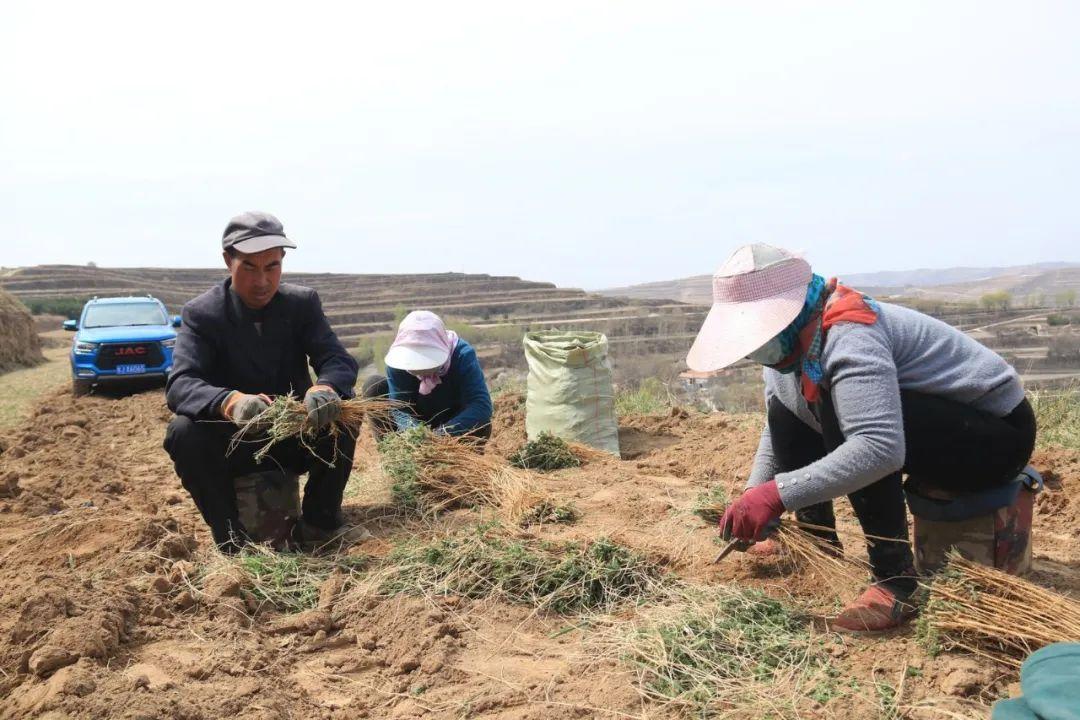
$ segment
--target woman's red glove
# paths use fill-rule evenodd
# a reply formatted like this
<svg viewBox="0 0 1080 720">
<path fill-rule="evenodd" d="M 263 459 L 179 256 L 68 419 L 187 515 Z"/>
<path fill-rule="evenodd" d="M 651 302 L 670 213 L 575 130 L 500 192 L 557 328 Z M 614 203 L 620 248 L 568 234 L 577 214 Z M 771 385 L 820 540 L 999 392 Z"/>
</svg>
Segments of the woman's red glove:
<svg viewBox="0 0 1080 720">
<path fill-rule="evenodd" d="M 760 485 L 747 489 L 739 498 L 732 502 L 722 517 L 720 523 L 720 529 L 723 540 L 735 538 L 750 541 L 760 541 L 765 539 L 770 531 L 769 524 L 778 519 L 785 510 L 774 479 Z"/>
</svg>

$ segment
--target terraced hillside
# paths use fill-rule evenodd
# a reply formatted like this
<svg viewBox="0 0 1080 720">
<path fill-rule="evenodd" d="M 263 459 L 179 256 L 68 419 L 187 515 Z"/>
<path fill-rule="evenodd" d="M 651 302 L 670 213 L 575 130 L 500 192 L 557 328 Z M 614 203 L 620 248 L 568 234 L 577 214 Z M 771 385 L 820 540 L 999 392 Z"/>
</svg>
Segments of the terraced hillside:
<svg viewBox="0 0 1080 720">
<path fill-rule="evenodd" d="M 984 294 L 994 292 L 1008 292 L 1016 304 L 1062 306 L 1075 304 L 1080 290 L 1080 266 L 1074 263 L 1042 263 L 1029 265 L 992 268 L 953 268 L 933 270 L 895 271 L 841 275 L 843 282 L 882 298 L 959 303 L 977 303 Z M 636 300 L 657 298 L 702 305 L 711 303 L 711 274 L 689 277 L 597 291 L 604 295 L 632 298 Z"/>
<path fill-rule="evenodd" d="M 333 326 L 347 346 L 353 347 L 365 337 L 392 331 L 402 310 L 424 308 L 479 329 L 486 336 L 513 337 L 512 329 L 590 329 L 605 332 L 612 342 L 614 356 L 666 355 L 682 356 L 705 315 L 703 308 L 665 300 L 606 297 L 576 289 L 559 288 L 550 283 L 479 274 L 358 275 L 325 273 L 288 273 L 284 280 L 318 289 Z M 113 269 L 63 265 L 18 268 L 0 275 L 0 287 L 24 301 L 152 293 L 174 310 L 224 276 L 224 270 L 143 268 Z"/>
</svg>

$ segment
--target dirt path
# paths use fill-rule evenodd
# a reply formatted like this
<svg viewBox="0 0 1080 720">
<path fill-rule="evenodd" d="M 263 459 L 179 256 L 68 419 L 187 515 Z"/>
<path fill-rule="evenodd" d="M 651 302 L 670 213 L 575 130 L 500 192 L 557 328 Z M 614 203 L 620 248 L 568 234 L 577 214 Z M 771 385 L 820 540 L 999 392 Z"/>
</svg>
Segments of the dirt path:
<svg viewBox="0 0 1080 720">
<path fill-rule="evenodd" d="M 497 600 L 342 593 L 340 574 L 319 582 L 315 609 L 289 615 L 260 605 L 217 554 L 160 446 L 168 414 L 160 391 L 119 398 L 79 398 L 58 391 L 42 400 L 30 418 L 2 434 L 0 469 L 0 718 L 448 718 L 664 718 L 677 713 L 640 699 L 632 667 L 596 645 L 602 626 L 633 617 L 553 616 Z M 534 478 L 548 496 L 580 510 L 578 523 L 521 530 L 519 536 L 555 542 L 609 537 L 658 561 L 666 574 L 705 588 L 732 581 L 807 602 L 827 604 L 836 596 L 820 579 L 738 555 L 716 566 L 712 531 L 688 510 L 698 493 L 717 483 L 734 492 L 744 479 L 761 424 L 756 416 L 694 415 L 674 410 L 670 415 L 630 418 L 620 428 L 625 460 L 603 460 Z M 908 628 L 886 637 L 850 638 L 819 632 L 814 636 L 828 658 L 831 682 L 785 718 L 883 718 L 887 688 L 902 695 L 894 702 L 910 717 L 977 717 L 1015 678 L 960 656 L 927 657 Z M 1052 487 L 1039 501 L 1036 580 L 1080 596 L 1080 457 L 1056 450 L 1036 457 Z M 402 541 L 465 531 L 486 518 L 481 511 L 451 511 L 435 523 L 403 520 L 388 511 L 386 485 L 365 435 L 345 508 L 351 519 L 368 527 L 372 536 L 346 551 L 374 567 Z M 519 446 L 525 434 L 519 397 L 498 402 L 495 437 L 488 451 L 504 455 Z M 760 712 L 734 709 L 728 717 L 760 717 Z"/>
</svg>

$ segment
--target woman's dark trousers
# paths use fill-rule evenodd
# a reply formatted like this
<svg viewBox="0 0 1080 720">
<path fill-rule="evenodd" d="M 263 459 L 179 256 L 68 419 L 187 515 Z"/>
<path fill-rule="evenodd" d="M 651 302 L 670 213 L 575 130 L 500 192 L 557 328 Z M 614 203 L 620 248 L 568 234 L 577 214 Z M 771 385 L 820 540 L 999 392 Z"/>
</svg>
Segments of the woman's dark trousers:
<svg viewBox="0 0 1080 720">
<path fill-rule="evenodd" d="M 915 392 L 901 391 L 906 451 L 902 472 L 893 473 L 847 496 L 867 538 L 870 563 L 875 579 L 905 593 L 914 589 L 913 556 L 908 540 L 908 527 L 901 473 L 909 474 L 909 483 L 956 492 L 972 492 L 1002 485 L 1014 480 L 1028 463 L 1035 444 L 1035 418 L 1026 399 L 1003 419 L 954 401 Z M 816 407 L 822 428 L 821 435 L 801 421 L 776 398 L 771 398 L 767 410 L 773 449 L 781 471 L 793 472 L 823 457 L 845 441 L 830 396 L 825 391 Z M 828 529 L 836 528 L 832 502 L 823 502 L 796 511 L 798 521 Z M 816 534 L 838 543 L 834 530 L 820 530 Z"/>
</svg>

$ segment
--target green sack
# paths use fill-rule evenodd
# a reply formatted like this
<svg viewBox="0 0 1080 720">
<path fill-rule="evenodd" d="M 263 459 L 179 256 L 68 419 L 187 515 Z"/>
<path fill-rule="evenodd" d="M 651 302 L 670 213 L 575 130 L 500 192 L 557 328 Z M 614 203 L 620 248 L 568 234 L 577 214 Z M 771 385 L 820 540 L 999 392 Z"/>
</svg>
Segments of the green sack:
<svg viewBox="0 0 1080 720">
<path fill-rule="evenodd" d="M 604 334 L 593 332 L 540 331 L 527 333 L 522 341 L 529 368 L 526 410 L 526 429 L 529 440 L 533 440 L 546 431 L 567 440 L 576 441 L 619 456 L 618 426 L 615 414 L 611 367 L 607 358 L 608 342 Z"/>
</svg>

